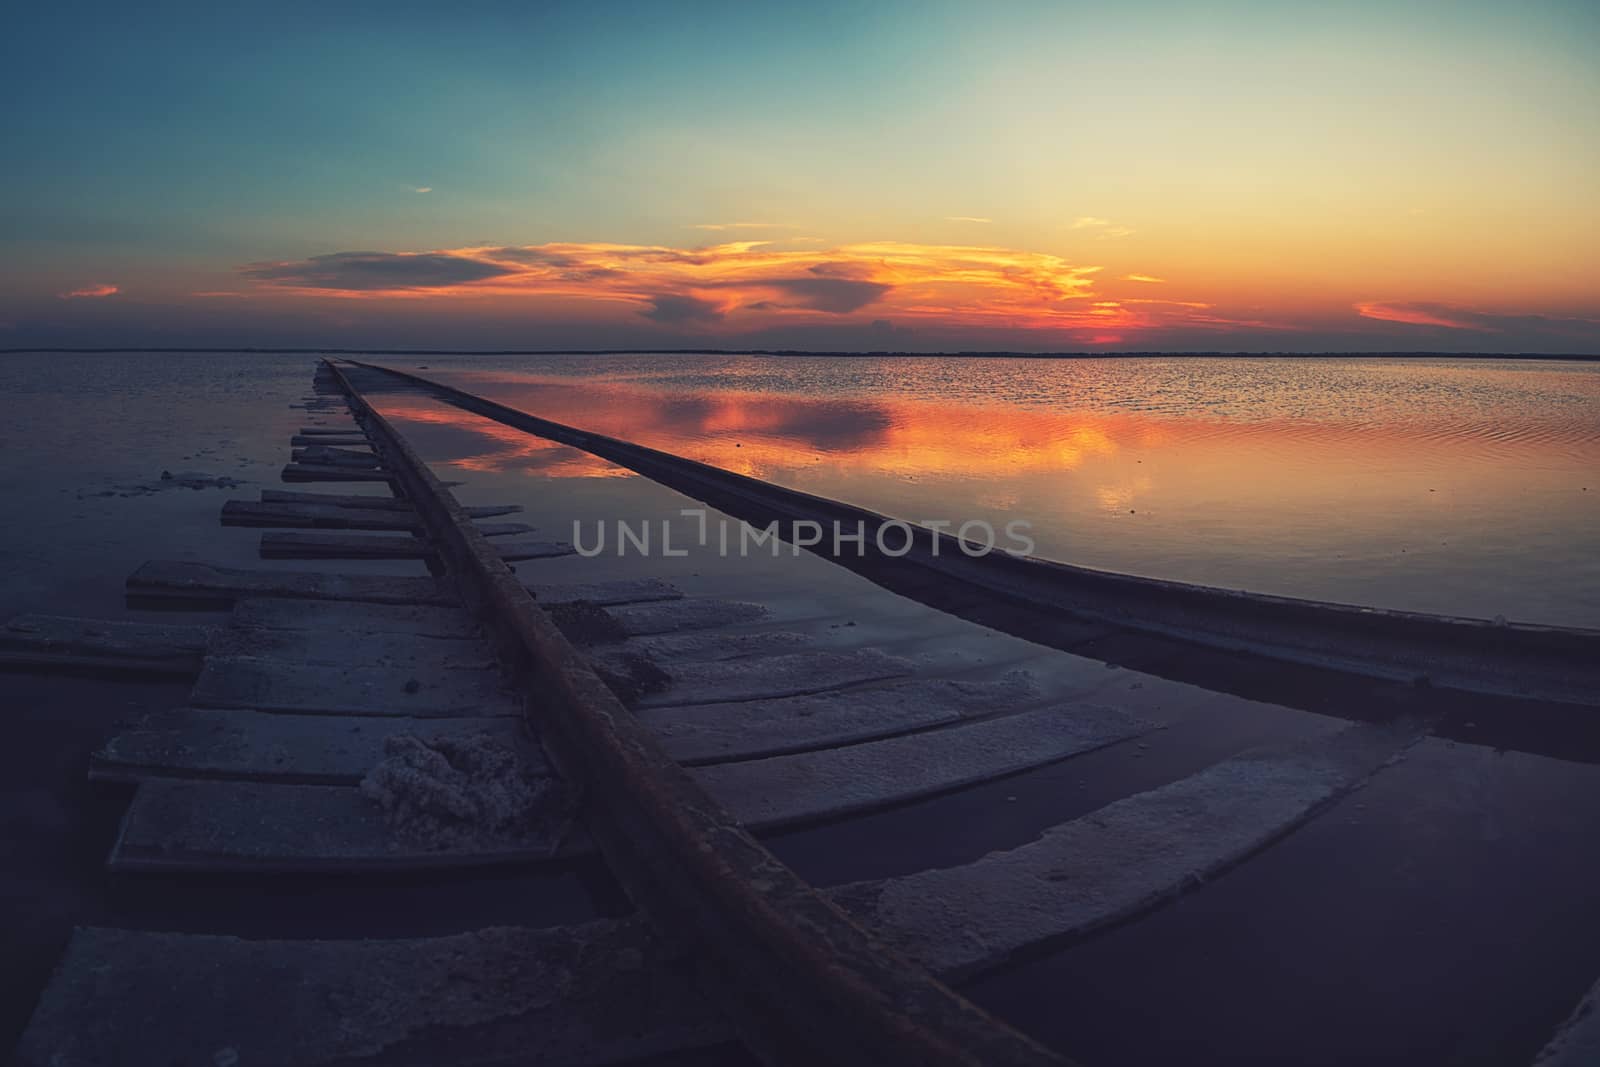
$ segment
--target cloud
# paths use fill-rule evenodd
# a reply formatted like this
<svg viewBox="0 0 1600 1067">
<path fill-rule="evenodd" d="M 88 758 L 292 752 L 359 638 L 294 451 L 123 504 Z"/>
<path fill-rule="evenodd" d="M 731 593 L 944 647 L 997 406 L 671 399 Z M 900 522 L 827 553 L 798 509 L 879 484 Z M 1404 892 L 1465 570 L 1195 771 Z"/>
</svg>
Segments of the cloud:
<svg viewBox="0 0 1600 1067">
<path fill-rule="evenodd" d="M 716 303 L 689 296 L 662 294 L 650 297 L 652 308 L 641 312 L 644 317 L 660 323 L 672 325 L 687 323 L 709 323 L 721 321 L 725 314 Z"/>
<path fill-rule="evenodd" d="M 486 247 L 473 250 L 477 255 L 497 261 L 507 260 L 530 265 L 563 268 L 580 266 L 581 260 L 573 254 L 557 250 L 555 246 L 529 246 L 525 247 L 507 246 L 505 247 Z"/>
<path fill-rule="evenodd" d="M 1165 283 L 1167 279 L 1148 275 L 1134 273 L 1121 276 L 1121 280 L 1142 283 L 1153 283 L 1158 284 Z"/>
<path fill-rule="evenodd" d="M 870 276 L 870 265 L 847 260 L 825 261 L 814 264 L 807 268 L 811 274 L 826 277 L 861 279 Z"/>
<path fill-rule="evenodd" d="M 107 284 L 96 284 L 58 294 L 60 299 L 100 298 L 117 295 L 120 291 L 119 286 Z"/>
<path fill-rule="evenodd" d="M 1136 230 L 1123 226 L 1115 225 L 1108 219 L 1090 216 L 1085 216 L 1076 218 L 1069 228 L 1076 230 L 1095 230 L 1100 238 L 1118 238 L 1132 235 Z"/>
<path fill-rule="evenodd" d="M 1600 318 L 1576 316 L 1552 316 L 1533 314 L 1509 314 L 1486 312 L 1439 303 L 1421 302 L 1360 302 L 1353 307 L 1364 318 L 1415 326 L 1494 334 L 1514 333 L 1525 338 L 1546 338 L 1559 339 L 1593 337 L 1600 326 Z"/>
<path fill-rule="evenodd" d="M 285 287 L 341 291 L 396 291 L 445 288 L 464 285 L 514 273 L 513 267 L 445 252 L 405 253 L 363 252 L 339 252 L 298 261 L 251 264 L 241 271 L 247 277 Z"/>
<path fill-rule="evenodd" d="M 419 194 L 427 194 L 432 192 L 433 188 L 430 186 L 414 186 L 416 187 L 411 187 L 413 192 Z"/>
<path fill-rule="evenodd" d="M 775 279 L 762 282 L 761 286 L 773 288 L 797 298 L 799 307 L 836 314 L 849 314 L 877 301 L 894 287 L 890 284 L 866 280 L 823 276 Z"/>
<path fill-rule="evenodd" d="M 816 247 L 756 240 L 734 240 L 697 248 L 561 241 L 523 247 L 492 244 L 411 252 L 337 252 L 296 261 L 248 264 L 240 270 L 262 290 L 284 290 L 371 299 L 466 294 L 503 306 L 576 321 L 641 321 L 721 333 L 837 328 L 864 311 L 893 322 L 895 331 L 946 328 L 972 332 L 1054 330 L 1063 344 L 1081 338 L 1074 331 L 1138 331 L 1179 321 L 1207 329 L 1223 327 L 1219 315 L 1180 305 L 1140 308 L 1135 300 L 1108 307 L 1091 307 L 1099 266 L 1041 252 L 988 245 L 940 245 L 888 241 Z"/>
<path fill-rule="evenodd" d="M 1366 318 L 1412 325 L 1495 332 L 1497 328 L 1472 320 L 1480 317 L 1441 304 L 1423 303 L 1387 303 L 1367 302 L 1354 305 L 1359 315 Z"/>
<path fill-rule="evenodd" d="M 985 217 L 962 216 L 945 216 L 944 221 L 979 224 L 991 224 L 993 219 Z"/>
<path fill-rule="evenodd" d="M 746 229 L 780 229 L 789 230 L 798 229 L 798 225 L 766 222 L 731 222 L 725 223 L 693 224 L 689 228 L 711 231 L 720 231 Z"/>
</svg>

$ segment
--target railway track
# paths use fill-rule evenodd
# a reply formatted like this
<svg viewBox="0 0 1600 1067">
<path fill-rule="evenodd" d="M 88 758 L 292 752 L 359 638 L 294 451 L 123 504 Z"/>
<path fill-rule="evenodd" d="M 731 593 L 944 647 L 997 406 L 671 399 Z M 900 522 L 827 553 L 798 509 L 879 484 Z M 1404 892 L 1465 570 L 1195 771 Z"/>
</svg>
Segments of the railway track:
<svg viewBox="0 0 1600 1067">
<path fill-rule="evenodd" d="M 330 942 L 87 927 L 75 933 L 18 1049 L 22 1063 L 613 1063 L 738 1041 L 771 1063 L 1045 1064 L 1064 1060 L 963 998 L 955 988 L 1018 958 L 1133 918 L 1264 849 L 1366 784 L 1466 708 L 1487 722 L 1496 707 L 1543 710 L 1539 732 L 1500 729 L 1537 748 L 1570 743 L 1566 723 L 1590 703 L 1593 635 L 1250 603 L 1222 593 L 1216 607 L 1163 583 L 1121 586 L 1068 569 L 1042 597 L 1034 571 L 989 573 L 952 555 L 870 563 L 873 579 L 934 601 L 958 581 L 965 612 L 1003 627 L 1036 623 L 1079 655 L 1111 650 L 1148 670 L 1223 683 L 1277 663 L 1265 684 L 1319 708 L 1357 691 L 1364 702 L 1311 736 L 1250 750 L 1054 825 L 1030 841 L 959 865 L 820 888 L 806 884 L 762 846 L 760 834 L 870 812 L 1118 746 L 1135 746 L 1161 725 L 1124 708 L 1011 682 L 944 679 L 889 651 L 813 647 L 802 635 L 761 625 L 761 604 L 686 595 L 662 579 L 597 580 L 568 544 L 539 538 L 503 504 L 464 509 L 374 405 L 349 367 L 323 363 L 309 410 L 340 421 L 301 430 L 285 482 L 373 483 L 393 494 L 273 491 L 223 507 L 224 524 L 263 527 L 263 558 L 425 560 L 430 577 L 150 563 L 128 579 L 129 601 L 227 610 L 226 622 L 202 626 L 23 617 L 0 632 L 0 656 L 17 663 L 195 678 L 189 703 L 114 735 L 94 757 L 91 776 L 135 787 L 108 866 L 128 878 L 296 877 L 338 879 L 601 861 L 632 901 L 632 913 L 568 926 L 482 928 L 443 936 Z M 870 515 L 540 420 L 427 382 L 440 398 L 626 464 L 751 521 Z M 1594 1048 L 1594 1014 L 1581 1012 L 1548 1050 L 1552 1063 Z M 528 583 L 507 562 L 540 558 L 542 580 Z M 1061 611 L 1063 584 L 1088 593 Z M 1335 636 L 1319 647 L 1307 633 L 1319 624 Z M 1420 664 L 1440 689 L 1415 685 Z M 1359 651 L 1387 647 L 1376 667 Z"/>
</svg>

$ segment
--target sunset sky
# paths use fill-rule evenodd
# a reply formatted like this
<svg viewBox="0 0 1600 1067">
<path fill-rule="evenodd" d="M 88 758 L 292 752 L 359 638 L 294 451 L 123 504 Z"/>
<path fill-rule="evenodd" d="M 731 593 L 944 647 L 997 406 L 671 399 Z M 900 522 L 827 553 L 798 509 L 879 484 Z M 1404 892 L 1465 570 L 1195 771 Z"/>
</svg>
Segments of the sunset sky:
<svg viewBox="0 0 1600 1067">
<path fill-rule="evenodd" d="M 449 4 L 215 5 L 13 7 L 0 48 L 1 172 L 0 345 L 292 345 L 496 348 L 721 347 L 942 350 L 1415 350 L 1600 352 L 1600 4 L 1577 2 L 948 3 Z"/>
</svg>

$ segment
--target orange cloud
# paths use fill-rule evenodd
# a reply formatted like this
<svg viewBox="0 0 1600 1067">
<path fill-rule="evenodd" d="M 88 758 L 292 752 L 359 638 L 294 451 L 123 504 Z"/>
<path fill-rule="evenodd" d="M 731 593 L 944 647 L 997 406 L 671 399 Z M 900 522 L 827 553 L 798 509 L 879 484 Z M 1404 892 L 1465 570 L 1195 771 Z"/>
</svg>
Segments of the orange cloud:
<svg viewBox="0 0 1600 1067">
<path fill-rule="evenodd" d="M 1594 338 L 1596 327 L 1600 327 L 1600 317 L 1582 315 L 1566 316 L 1488 311 L 1436 303 L 1414 302 L 1401 303 L 1366 302 L 1353 305 L 1360 316 L 1382 321 L 1506 336 L 1540 337 L 1552 339 Z"/>
<path fill-rule="evenodd" d="M 591 319 L 631 314 L 661 325 L 698 334 L 733 333 L 790 324 L 872 322 L 912 327 L 1056 330 L 1078 341 L 1110 344 L 1142 331 L 1180 326 L 1211 330 L 1240 325 L 1197 301 L 1098 300 L 1094 282 L 1103 267 L 1042 252 L 984 245 L 946 245 L 883 241 L 821 247 L 790 241 L 738 240 L 698 248 L 570 242 L 525 246 L 478 246 L 417 252 L 338 252 L 302 260 L 251 264 L 242 273 L 273 291 L 339 298 L 467 298 L 539 301 Z M 1130 275 L 1140 281 L 1158 281 L 1150 275 Z"/>
<path fill-rule="evenodd" d="M 1137 231 L 1125 226 L 1114 225 L 1111 220 L 1090 216 L 1078 217 L 1069 228 L 1076 230 L 1093 230 L 1102 238 L 1118 238 L 1131 235 Z"/>
<path fill-rule="evenodd" d="M 120 292 L 119 286 L 104 284 L 98 284 L 58 294 L 61 299 L 96 298 L 109 297 Z"/>
<path fill-rule="evenodd" d="M 1486 332 L 1497 332 L 1497 328 L 1481 321 L 1472 321 L 1471 314 L 1439 305 L 1414 303 L 1402 304 L 1368 302 L 1355 304 L 1355 309 L 1363 317 L 1384 321 Z"/>
</svg>

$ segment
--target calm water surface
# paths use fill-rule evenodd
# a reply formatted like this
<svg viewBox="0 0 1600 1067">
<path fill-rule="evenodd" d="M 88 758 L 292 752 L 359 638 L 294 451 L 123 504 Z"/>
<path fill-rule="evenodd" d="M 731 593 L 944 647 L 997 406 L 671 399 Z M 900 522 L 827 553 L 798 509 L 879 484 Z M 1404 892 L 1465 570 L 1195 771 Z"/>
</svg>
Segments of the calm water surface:
<svg viewBox="0 0 1600 1067">
<path fill-rule="evenodd" d="M 1090 360 L 620 356 L 393 360 L 541 416 L 663 448 L 714 465 L 914 520 L 1027 520 L 1040 556 L 1102 568 L 1259 591 L 1417 610 L 1593 626 L 1600 620 L 1600 366 L 1557 362 L 1437 360 L 1127 359 Z M 455 462 L 464 467 L 520 469 L 554 479 L 627 476 L 593 457 L 462 416 L 475 441 Z"/>
<path fill-rule="evenodd" d="M 232 497 L 254 498 L 261 488 L 283 488 L 278 475 L 287 457 L 289 435 L 306 422 L 305 412 L 290 407 L 308 391 L 316 360 L 310 357 L 198 353 L 58 354 L 0 355 L 0 574 L 0 621 L 25 611 L 104 618 L 147 617 L 124 606 L 123 583 L 128 574 L 149 559 L 187 559 L 237 566 L 261 566 L 257 551 L 258 532 L 218 525 L 221 502 Z M 162 470 L 236 479 L 239 487 L 192 490 L 161 487 Z"/>
<path fill-rule="evenodd" d="M 1555 362 L 1211 359 L 1034 360 L 665 356 L 391 357 L 374 360 L 416 369 L 541 415 L 913 520 L 1029 521 L 1039 555 L 1090 566 L 1269 592 L 1448 613 L 1600 627 L 1600 365 Z M 314 363 L 310 357 L 221 354 L 36 355 L 0 356 L 0 488 L 9 503 L 0 525 L 0 559 L 9 574 L 0 602 L 7 610 L 84 610 L 83 597 L 113 600 L 127 571 L 150 556 L 216 557 L 218 500 L 273 485 Z M 522 472 L 531 479 L 605 479 L 615 487 L 618 518 L 628 518 L 628 473 L 581 453 L 418 400 L 416 418 L 458 421 L 450 454 L 458 467 Z M 189 468 L 258 482 L 242 489 L 124 496 L 118 488 Z M 241 561 L 254 555 L 247 531 L 237 539 Z"/>
</svg>

